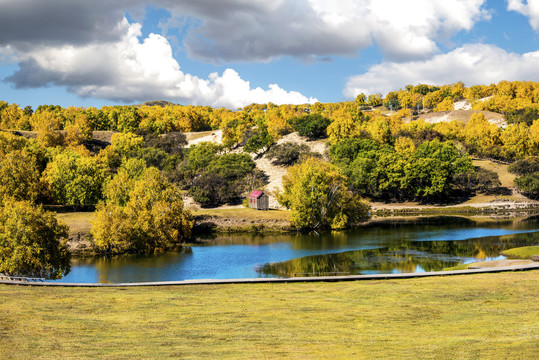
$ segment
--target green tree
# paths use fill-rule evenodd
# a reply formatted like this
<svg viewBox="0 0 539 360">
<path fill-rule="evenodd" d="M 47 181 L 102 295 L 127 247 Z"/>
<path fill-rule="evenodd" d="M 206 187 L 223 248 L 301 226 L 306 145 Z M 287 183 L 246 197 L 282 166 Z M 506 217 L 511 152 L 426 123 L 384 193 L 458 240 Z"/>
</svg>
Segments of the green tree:
<svg viewBox="0 0 539 360">
<path fill-rule="evenodd" d="M 283 191 L 277 197 L 280 204 L 290 209 L 293 224 L 300 229 L 310 229 L 314 230 L 331 228 L 336 229 L 344 228 L 368 216 L 369 206 L 350 191 L 346 183 L 347 179 L 339 172 L 338 168 L 325 161 L 314 158 L 308 158 L 303 162 L 288 168 L 287 173 L 283 178 Z"/>
<path fill-rule="evenodd" d="M 68 273 L 70 269 L 70 255 L 67 247 L 68 229 L 65 225 L 58 223 L 54 214 L 43 210 L 42 207 L 33 206 L 30 202 L 5 198 L 0 205 L 0 272 L 18 276 L 40 277 L 50 279 L 57 279 Z"/>
<path fill-rule="evenodd" d="M 19 200 L 28 200 L 34 203 L 41 194 L 40 173 L 38 164 L 36 158 L 25 149 L 9 152 L 0 158 L 0 199 L 5 196 L 11 196 Z"/>
<path fill-rule="evenodd" d="M 307 137 L 311 139 L 323 138 L 327 137 L 327 129 L 331 122 L 329 119 L 319 114 L 313 114 L 309 115 L 305 115 L 298 118 L 294 118 L 290 120 L 295 130 L 298 131 L 299 135 Z"/>
<path fill-rule="evenodd" d="M 539 197 L 539 172 L 535 172 L 524 176 L 517 177 L 514 181 L 515 185 L 521 190 L 528 196 L 535 199 Z"/>
<path fill-rule="evenodd" d="M 229 153 L 215 158 L 205 167 L 199 170 L 193 181 L 190 193 L 197 202 L 206 207 L 215 206 L 235 201 L 246 191 L 248 184 L 245 180 L 248 175 L 253 173 L 255 166 L 254 161 L 246 154 Z"/>
<path fill-rule="evenodd" d="M 103 165 L 94 158 L 82 156 L 68 150 L 55 156 L 52 161 L 47 166 L 43 175 L 43 181 L 46 185 L 54 202 L 61 204 L 80 206 L 97 204 L 102 198 L 102 193 L 104 184 L 107 177 L 107 172 Z"/>
<path fill-rule="evenodd" d="M 275 143 L 274 138 L 268 132 L 266 124 L 261 124 L 258 129 L 253 136 L 248 139 L 246 144 L 244 147 L 243 151 L 249 153 L 253 153 L 258 154 L 259 150 L 263 153 L 269 149 L 271 145 Z"/>
<path fill-rule="evenodd" d="M 192 169 L 197 170 L 206 168 L 210 163 L 214 161 L 218 158 L 218 154 L 224 149 L 223 146 L 212 142 L 202 142 L 189 148 L 188 157 L 188 161 L 187 165 Z"/>
</svg>

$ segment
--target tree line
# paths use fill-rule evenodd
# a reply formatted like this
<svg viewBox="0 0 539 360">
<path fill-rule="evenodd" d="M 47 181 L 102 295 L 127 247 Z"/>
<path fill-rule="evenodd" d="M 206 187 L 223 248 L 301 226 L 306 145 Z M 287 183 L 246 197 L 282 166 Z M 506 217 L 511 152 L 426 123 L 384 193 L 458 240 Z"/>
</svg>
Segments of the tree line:
<svg viewBox="0 0 539 360">
<path fill-rule="evenodd" d="M 512 169 L 520 176 L 516 184 L 532 197 L 538 194 L 537 170 L 530 165 L 539 154 L 539 84 L 529 82 L 501 82 L 495 85 L 466 87 L 461 83 L 437 87 L 421 84 L 382 95 L 359 95 L 351 102 L 296 105 L 253 104 L 234 111 L 201 106 L 185 106 L 170 104 L 163 106 L 110 106 L 99 109 L 42 105 L 36 109 L 0 102 L 0 216 L 20 218 L 20 223 L 6 222 L 1 229 L 0 272 L 13 273 L 17 268 L 26 273 L 58 277 L 68 272 L 68 261 L 50 262 L 35 259 L 51 251 L 55 254 L 66 254 L 66 229 L 43 210 L 42 205 L 96 206 L 96 218 L 92 230 L 96 250 L 104 254 L 159 252 L 173 249 L 190 237 L 193 224 L 192 214 L 183 207 L 182 194 L 187 193 L 202 206 L 216 206 L 227 203 L 238 203 L 250 190 L 263 188 L 266 176 L 255 166 L 253 159 L 265 155 L 276 165 L 288 167 L 288 173 L 283 179 L 283 190 L 276 198 L 291 210 L 294 223 L 300 229 L 344 228 L 367 216 L 368 206 L 362 198 L 386 201 L 437 201 L 459 193 L 487 192 L 500 185 L 495 173 L 473 167 L 470 156 L 517 161 Z M 491 124 L 481 112 L 474 113 L 468 122 L 453 121 L 431 124 L 420 119 L 425 110 L 452 110 L 453 102 L 469 98 L 474 109 L 504 113 L 509 124 L 504 128 Z M 311 140 L 325 139 L 329 150 L 323 155 L 311 153 L 307 147 L 292 143 L 276 144 L 281 137 L 295 131 Z M 223 132 L 223 144 L 203 143 L 187 148 L 184 132 L 218 130 Z M 113 131 L 109 146 L 95 142 L 93 131 Z M 30 223 L 42 224 L 48 231 L 31 229 Z M 52 240 L 47 243 L 36 234 L 49 233 Z M 21 131 L 34 131 L 31 135 L 17 136 Z M 530 167 L 534 169 L 529 175 L 521 169 Z"/>
</svg>

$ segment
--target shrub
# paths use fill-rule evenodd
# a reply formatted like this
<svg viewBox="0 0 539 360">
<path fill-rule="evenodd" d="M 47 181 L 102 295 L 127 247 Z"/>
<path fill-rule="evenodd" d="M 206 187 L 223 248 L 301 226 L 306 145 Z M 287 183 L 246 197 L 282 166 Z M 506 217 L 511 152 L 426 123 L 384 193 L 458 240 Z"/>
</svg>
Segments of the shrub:
<svg viewBox="0 0 539 360">
<path fill-rule="evenodd" d="M 534 173 L 516 178 L 514 182 L 516 186 L 520 189 L 528 196 L 532 198 L 539 198 L 539 172 L 534 172 Z"/>
<path fill-rule="evenodd" d="M 331 122 L 328 118 L 318 114 L 311 114 L 309 115 L 305 115 L 301 117 L 291 119 L 290 121 L 294 129 L 302 136 L 308 137 L 310 139 L 315 139 L 328 137 L 326 131 Z"/>
<path fill-rule="evenodd" d="M 501 185 L 498 174 L 496 172 L 478 167 L 472 172 L 464 172 L 453 175 L 453 183 L 462 190 L 468 192 L 488 193 Z"/>
<path fill-rule="evenodd" d="M 266 156 L 274 161 L 271 162 L 275 165 L 283 165 L 287 166 L 292 165 L 299 161 L 302 156 L 309 154 L 309 147 L 304 144 L 297 144 L 289 142 L 288 143 L 284 143 L 273 146 L 267 153 Z"/>
<path fill-rule="evenodd" d="M 539 172 L 539 157 L 531 157 L 523 159 L 517 161 L 508 167 L 508 171 L 514 174 L 521 176 L 528 175 L 535 172 Z"/>
</svg>

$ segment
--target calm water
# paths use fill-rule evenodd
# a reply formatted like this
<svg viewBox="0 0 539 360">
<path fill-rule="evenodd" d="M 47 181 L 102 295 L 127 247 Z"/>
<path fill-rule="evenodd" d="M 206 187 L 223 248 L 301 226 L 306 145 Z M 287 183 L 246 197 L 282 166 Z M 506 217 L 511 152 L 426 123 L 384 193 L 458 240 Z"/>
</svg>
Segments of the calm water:
<svg viewBox="0 0 539 360">
<path fill-rule="evenodd" d="M 359 274 L 434 271 L 463 263 L 504 258 L 498 253 L 507 248 L 539 244 L 539 217 L 534 216 L 523 219 L 476 221 L 459 217 L 440 217 L 390 221 L 347 232 L 333 232 L 319 235 L 237 236 L 222 236 L 206 239 L 207 245 L 193 247 L 182 253 L 172 253 L 148 256 L 124 256 L 112 258 L 73 259 L 71 273 L 59 281 L 66 282 L 135 282 L 201 279 L 249 278 L 264 277 L 324 274 L 334 272 L 346 274 Z"/>
</svg>

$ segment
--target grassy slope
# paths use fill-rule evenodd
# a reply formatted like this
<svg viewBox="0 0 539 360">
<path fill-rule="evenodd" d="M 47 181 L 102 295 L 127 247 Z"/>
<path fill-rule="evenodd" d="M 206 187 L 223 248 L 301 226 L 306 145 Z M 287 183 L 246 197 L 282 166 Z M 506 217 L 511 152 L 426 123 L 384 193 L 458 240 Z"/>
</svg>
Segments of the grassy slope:
<svg viewBox="0 0 539 360">
<path fill-rule="evenodd" d="M 508 168 L 509 165 L 501 163 L 494 162 L 490 160 L 478 159 L 473 159 L 473 165 L 481 167 L 487 170 L 493 171 L 497 173 L 499 177 L 501 182 L 501 186 L 509 188 L 514 187 L 514 179 L 517 177 L 513 174 L 509 173 Z"/>
<path fill-rule="evenodd" d="M 536 298 L 539 285 L 539 271 L 507 273 L 405 280 L 334 283 L 272 284 L 135 288 L 124 289 L 114 288 L 39 288 L 0 286 L 0 358 L 4 359 L 181 358 L 224 358 L 237 359 L 270 358 L 439 359 L 530 359 L 536 357 L 539 350 L 539 303 Z"/>
<path fill-rule="evenodd" d="M 539 246 L 525 246 L 527 247 L 522 247 L 510 249 L 502 252 L 502 255 L 509 257 L 507 258 L 518 259 L 530 259 L 535 255 L 539 255 Z"/>
</svg>

